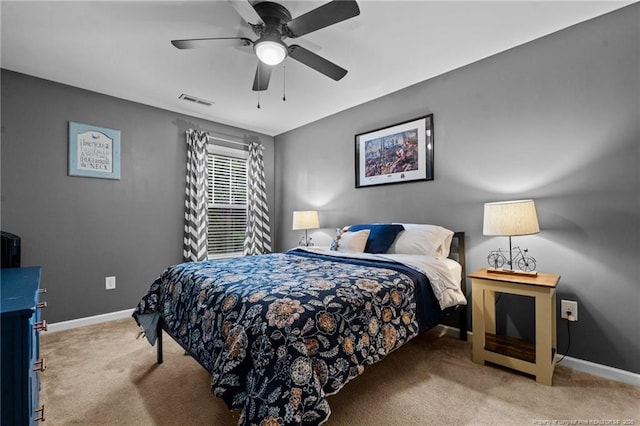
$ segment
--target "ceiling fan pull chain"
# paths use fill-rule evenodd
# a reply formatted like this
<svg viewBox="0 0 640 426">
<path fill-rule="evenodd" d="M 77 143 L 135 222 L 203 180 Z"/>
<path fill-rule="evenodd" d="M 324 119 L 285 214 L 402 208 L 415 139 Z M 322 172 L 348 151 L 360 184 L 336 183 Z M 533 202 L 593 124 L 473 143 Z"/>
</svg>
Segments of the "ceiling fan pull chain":
<svg viewBox="0 0 640 426">
<path fill-rule="evenodd" d="M 261 108 L 260 103 L 260 86 L 261 88 L 260 81 L 260 77 L 261 73 L 260 68 L 262 66 L 259 60 L 258 62 L 258 71 L 257 75 L 258 83 L 258 89 L 257 93 L 258 97 L 257 109 L 259 109 Z"/>
<path fill-rule="evenodd" d="M 286 101 L 286 66 L 283 62 L 283 96 L 282 98 L 283 102 Z"/>
</svg>

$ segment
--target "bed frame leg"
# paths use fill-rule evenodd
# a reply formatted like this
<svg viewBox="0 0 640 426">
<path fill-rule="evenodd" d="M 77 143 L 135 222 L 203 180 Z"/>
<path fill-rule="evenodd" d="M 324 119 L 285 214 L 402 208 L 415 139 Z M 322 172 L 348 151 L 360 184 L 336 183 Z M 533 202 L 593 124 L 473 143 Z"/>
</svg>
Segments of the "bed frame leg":
<svg viewBox="0 0 640 426">
<path fill-rule="evenodd" d="M 157 342 L 156 340 L 157 347 L 157 364 L 162 364 L 163 362 L 163 357 L 162 336 L 162 328 L 159 323 L 158 325 L 157 332 Z"/>
<path fill-rule="evenodd" d="M 459 311 L 458 317 L 459 323 L 459 334 L 460 332 L 459 339 L 462 341 L 468 341 L 468 335 L 467 316 L 468 306 L 464 305 Z"/>
</svg>

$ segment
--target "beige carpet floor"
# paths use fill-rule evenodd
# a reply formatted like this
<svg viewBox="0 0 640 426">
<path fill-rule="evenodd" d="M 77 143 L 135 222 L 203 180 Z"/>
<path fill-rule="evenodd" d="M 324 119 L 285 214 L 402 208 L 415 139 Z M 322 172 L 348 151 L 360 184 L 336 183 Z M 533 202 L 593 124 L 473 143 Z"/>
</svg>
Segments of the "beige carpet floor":
<svg viewBox="0 0 640 426">
<path fill-rule="evenodd" d="M 588 375 L 559 365 L 555 370 L 553 387 L 537 384 L 532 378 L 495 366 L 480 366 L 471 362 L 471 344 L 427 331 L 377 364 L 367 368 L 363 374 L 349 383 L 336 395 L 329 397 L 332 414 L 327 425 L 403 425 L 590 424 L 640 424 L 640 388 Z M 41 400 L 45 405 L 46 425 L 235 425 L 238 415 L 228 410 L 223 402 L 212 394 L 209 386 L 210 376 L 198 363 L 188 356 L 169 337 L 165 338 L 164 364 L 155 364 L 155 347 L 149 346 L 145 339 L 136 340 L 137 327 L 131 318 L 54 333 L 42 333 L 41 354 L 47 359 L 47 369 L 42 375 Z"/>
</svg>

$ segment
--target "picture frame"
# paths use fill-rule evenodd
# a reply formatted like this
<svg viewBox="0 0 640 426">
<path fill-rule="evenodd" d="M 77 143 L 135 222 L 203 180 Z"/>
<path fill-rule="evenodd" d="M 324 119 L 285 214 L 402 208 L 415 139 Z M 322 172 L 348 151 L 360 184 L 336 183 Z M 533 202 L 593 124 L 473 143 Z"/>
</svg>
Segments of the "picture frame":
<svg viewBox="0 0 640 426">
<path fill-rule="evenodd" d="M 69 128 L 68 152 L 69 156 L 68 167 L 68 176 L 74 176 L 120 180 L 120 131 L 118 130 L 70 121 Z"/>
<path fill-rule="evenodd" d="M 433 113 L 389 126 L 369 131 L 355 135 L 355 188 L 381 185 L 430 180 L 434 180 L 434 144 Z"/>
</svg>

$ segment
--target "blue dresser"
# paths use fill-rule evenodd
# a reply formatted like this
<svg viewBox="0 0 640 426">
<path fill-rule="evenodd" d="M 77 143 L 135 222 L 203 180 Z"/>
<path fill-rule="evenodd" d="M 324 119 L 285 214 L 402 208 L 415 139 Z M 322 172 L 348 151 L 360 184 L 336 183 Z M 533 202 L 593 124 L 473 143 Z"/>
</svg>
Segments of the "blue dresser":
<svg viewBox="0 0 640 426">
<path fill-rule="evenodd" d="M 45 369 L 44 360 L 39 357 L 39 333 L 46 330 L 46 322 L 40 320 L 40 308 L 47 304 L 38 302 L 41 271 L 40 267 L 16 268 L 0 269 L 0 291 L 1 367 L 1 425 L 31 425 L 44 419 L 44 407 L 39 405 L 39 372 Z"/>
</svg>

